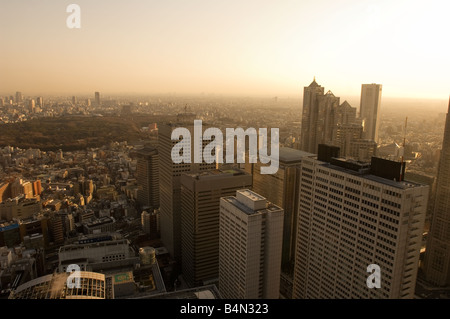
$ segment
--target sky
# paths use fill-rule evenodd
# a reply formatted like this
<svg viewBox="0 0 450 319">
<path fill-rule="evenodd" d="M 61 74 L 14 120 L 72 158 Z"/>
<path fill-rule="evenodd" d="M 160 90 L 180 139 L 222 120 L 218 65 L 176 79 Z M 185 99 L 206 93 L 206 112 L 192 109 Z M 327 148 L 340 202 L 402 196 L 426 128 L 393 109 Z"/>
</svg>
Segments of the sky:
<svg viewBox="0 0 450 319">
<path fill-rule="evenodd" d="M 450 92 L 450 17 L 450 1 L 443 0 L 175 0 L 0 0 L 0 95 L 10 95 L 21 90 L 25 95 L 74 94 L 92 94 L 95 90 L 107 94 L 157 94 L 162 93 L 195 94 L 201 93 L 302 97 L 304 86 L 308 86 L 315 76 L 318 83 L 338 96 L 359 96 L 362 83 L 378 83 L 383 85 L 383 96 L 396 97 L 448 99 Z M 65 22 L 70 15 L 65 9 L 73 2 L 81 7 L 81 29 L 69 29 Z"/>
</svg>

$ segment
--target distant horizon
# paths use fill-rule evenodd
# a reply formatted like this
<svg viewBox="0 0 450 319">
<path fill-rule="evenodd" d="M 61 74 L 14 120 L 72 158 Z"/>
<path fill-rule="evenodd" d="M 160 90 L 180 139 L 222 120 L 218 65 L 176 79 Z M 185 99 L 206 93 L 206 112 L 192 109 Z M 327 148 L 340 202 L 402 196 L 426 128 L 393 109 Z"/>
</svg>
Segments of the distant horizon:
<svg viewBox="0 0 450 319">
<path fill-rule="evenodd" d="M 175 92 L 180 95 L 205 94 L 244 96 L 258 96 L 301 97 L 303 90 L 316 77 L 319 84 L 340 97 L 359 95 L 363 83 L 383 84 L 383 97 L 430 99 L 447 99 L 450 91 L 447 79 L 450 65 L 445 31 L 450 29 L 450 2 L 428 0 L 426 7 L 420 0 L 348 0 L 336 1 L 326 0 L 310 1 L 284 0 L 277 2 L 267 0 L 225 1 L 191 0 L 156 1 L 148 0 L 97 1 L 77 0 L 80 10 L 80 28 L 68 28 L 67 21 L 71 14 L 66 11 L 71 2 L 50 0 L 0 1 L 0 37 L 4 46 L 0 63 L 0 87 L 3 92 L 22 92 L 27 95 L 88 95 L 96 90 L 105 95 L 129 95 L 165 94 L 160 92 Z"/>
<path fill-rule="evenodd" d="M 18 90 L 16 91 L 7 93 L 5 92 L 0 92 L 0 98 L 10 96 L 15 97 L 16 92 L 21 92 L 26 97 L 77 97 L 94 99 L 95 92 L 99 92 L 102 99 L 106 97 L 108 98 L 119 97 L 154 97 L 159 96 L 200 97 L 213 97 L 236 98 L 263 98 L 272 99 L 276 98 L 281 99 L 294 99 L 303 100 L 303 91 L 296 94 L 277 94 L 274 92 L 273 94 L 267 93 L 248 93 L 244 94 L 232 93 L 200 92 L 178 92 L 174 91 L 164 92 L 104 92 L 100 91 L 84 92 L 69 92 L 47 93 L 31 93 Z M 450 97 L 450 94 L 442 98 L 436 97 L 429 97 L 393 96 L 384 96 L 382 93 L 382 99 L 403 100 L 425 101 L 428 100 L 448 102 Z M 341 103 L 346 100 L 352 99 L 352 100 L 360 98 L 360 94 L 356 95 L 342 95 L 330 89 L 333 93 L 333 94 L 341 99 Z M 326 87 L 324 91 L 329 91 Z"/>
</svg>

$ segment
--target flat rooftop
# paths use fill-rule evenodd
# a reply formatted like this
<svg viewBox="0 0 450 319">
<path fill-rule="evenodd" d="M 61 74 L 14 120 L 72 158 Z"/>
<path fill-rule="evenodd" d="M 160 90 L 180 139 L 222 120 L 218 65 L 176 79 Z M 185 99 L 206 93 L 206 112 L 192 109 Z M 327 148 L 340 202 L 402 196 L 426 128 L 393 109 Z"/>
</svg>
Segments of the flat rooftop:
<svg viewBox="0 0 450 319">
<path fill-rule="evenodd" d="M 227 196 L 229 197 L 222 197 L 222 199 L 237 207 L 238 209 L 248 215 L 253 215 L 267 213 L 275 211 L 281 210 L 281 208 L 269 202 L 268 203 L 267 207 L 260 209 L 254 210 L 245 205 L 236 198 L 237 197 L 231 196 Z"/>
<path fill-rule="evenodd" d="M 369 173 L 363 173 L 338 166 L 329 163 L 323 162 L 321 166 L 325 167 L 351 175 L 360 177 L 365 179 L 383 184 L 394 187 L 400 189 L 405 189 L 417 187 L 421 187 L 426 186 L 421 184 L 409 181 L 403 180 L 405 181 L 396 181 L 377 176 Z"/>
<path fill-rule="evenodd" d="M 209 170 L 197 173 L 192 173 L 184 174 L 184 175 L 197 179 L 204 179 L 217 177 L 218 178 L 230 176 L 243 175 L 244 175 L 248 174 L 244 171 L 239 169 L 231 168 L 230 169 L 226 169 L 220 170 L 222 169 L 217 169 Z"/>
<path fill-rule="evenodd" d="M 303 157 L 311 157 L 316 155 L 314 154 L 303 151 L 291 148 L 285 147 L 281 147 L 279 151 L 279 161 L 282 162 L 288 163 L 295 162 L 300 162 Z"/>
<path fill-rule="evenodd" d="M 207 285 L 209 286 L 204 286 L 188 289 L 181 290 L 179 291 L 169 292 L 134 298 L 136 299 L 195 299 L 222 299 L 222 298 L 216 286 L 214 285 Z"/>
</svg>

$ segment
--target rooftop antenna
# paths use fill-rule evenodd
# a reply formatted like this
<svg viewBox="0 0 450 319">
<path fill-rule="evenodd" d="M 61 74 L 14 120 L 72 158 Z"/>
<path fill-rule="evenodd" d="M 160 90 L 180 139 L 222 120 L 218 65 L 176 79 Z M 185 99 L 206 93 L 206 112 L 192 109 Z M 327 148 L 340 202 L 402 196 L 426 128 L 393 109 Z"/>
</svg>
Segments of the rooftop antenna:
<svg viewBox="0 0 450 319">
<path fill-rule="evenodd" d="M 407 121 L 408 117 L 406 117 L 405 122 L 404 131 L 403 146 L 403 150 L 401 158 L 400 176 L 399 181 L 403 181 L 404 177 L 402 173 L 403 171 L 404 157 L 406 141 L 406 137 Z"/>
</svg>

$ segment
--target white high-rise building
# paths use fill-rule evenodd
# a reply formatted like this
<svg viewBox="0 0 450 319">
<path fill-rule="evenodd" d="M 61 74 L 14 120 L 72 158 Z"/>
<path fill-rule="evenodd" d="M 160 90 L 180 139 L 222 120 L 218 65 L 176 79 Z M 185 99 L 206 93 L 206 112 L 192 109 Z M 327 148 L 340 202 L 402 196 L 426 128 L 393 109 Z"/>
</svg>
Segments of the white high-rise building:
<svg viewBox="0 0 450 319">
<path fill-rule="evenodd" d="M 275 299 L 279 298 L 284 213 L 283 209 L 269 202 L 263 197 L 247 189 L 236 191 L 236 196 L 222 197 L 220 205 L 219 246 L 219 289 L 222 296 L 229 299 Z"/>
<path fill-rule="evenodd" d="M 383 298 L 413 298 L 414 295 L 428 195 L 428 186 L 402 180 L 399 163 L 380 159 L 373 159 L 371 163 L 362 163 L 343 159 L 319 160 L 315 158 L 302 158 L 300 185 L 300 193 L 293 298 L 310 299 L 336 298 L 340 299 Z M 372 274 L 366 271 L 370 264 L 377 264 L 380 268 L 381 288 L 368 288 L 367 279 Z"/>
<path fill-rule="evenodd" d="M 380 108 L 381 102 L 382 84 L 362 84 L 360 106 L 360 118 L 364 120 L 364 138 L 367 139 L 372 140 L 378 143 L 378 135 L 380 120 Z"/>
</svg>

